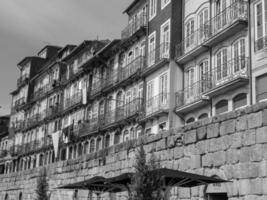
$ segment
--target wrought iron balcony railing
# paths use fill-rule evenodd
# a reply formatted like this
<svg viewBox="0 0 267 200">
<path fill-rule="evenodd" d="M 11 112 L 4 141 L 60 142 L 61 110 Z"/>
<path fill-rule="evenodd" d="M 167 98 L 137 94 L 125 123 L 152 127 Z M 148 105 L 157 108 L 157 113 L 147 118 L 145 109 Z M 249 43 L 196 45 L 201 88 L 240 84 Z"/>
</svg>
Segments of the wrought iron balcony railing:
<svg viewBox="0 0 267 200">
<path fill-rule="evenodd" d="M 18 78 L 17 83 L 17 87 L 19 87 L 25 83 L 25 81 L 27 81 L 29 77 L 29 75 L 27 74 L 26 74 L 22 75 L 22 76 Z"/>
<path fill-rule="evenodd" d="M 83 91 L 79 90 L 77 92 L 70 97 L 66 99 L 64 106 L 64 109 L 68 109 L 74 106 L 81 104 L 83 99 L 82 92 Z"/>
<path fill-rule="evenodd" d="M 207 46 L 209 46 L 206 42 L 216 35 L 223 31 L 227 32 L 227 28 L 234 24 L 236 21 L 240 20 L 247 21 L 248 19 L 248 3 L 245 1 L 238 1 L 234 3 L 233 3 L 228 7 L 225 9 L 220 13 L 207 22 L 198 29 L 191 34 L 184 38 L 184 39 L 181 43 L 176 46 L 176 57 L 178 58 L 192 51 L 202 45 Z"/>
<path fill-rule="evenodd" d="M 126 39 L 130 37 L 136 33 L 136 32 L 142 28 L 145 28 L 147 25 L 147 16 L 146 14 L 142 14 L 140 15 L 133 20 L 133 21 L 129 23 L 127 27 L 122 31 L 121 36 L 122 39 Z"/>
<path fill-rule="evenodd" d="M 47 108 L 45 112 L 46 114 L 45 118 L 47 119 L 52 118 L 60 114 L 63 110 L 63 106 L 58 104 L 57 104 L 53 106 L 51 106 L 48 108 Z"/>
<path fill-rule="evenodd" d="M 24 97 L 21 98 L 15 101 L 15 103 L 13 107 L 12 108 L 12 112 L 14 112 L 16 110 L 22 108 L 20 107 L 26 104 L 26 98 Z"/>
<path fill-rule="evenodd" d="M 267 48 L 267 36 L 265 36 L 255 41 L 255 51 L 259 51 L 263 49 Z"/>
<path fill-rule="evenodd" d="M 39 140 L 36 140 L 26 143 L 18 145 L 13 145 L 9 150 L 12 156 L 17 156 L 29 153 L 38 151 L 48 147 L 50 144 L 43 139 Z"/>
<path fill-rule="evenodd" d="M 146 67 L 151 67 L 151 66 L 160 62 L 165 59 L 169 59 L 170 57 L 170 44 L 169 42 L 165 42 L 165 43 L 160 44 L 160 46 L 156 48 L 152 49 L 148 52 L 148 61 L 147 61 L 148 63 Z"/>
<path fill-rule="evenodd" d="M 42 118 L 41 119 L 41 114 L 36 114 L 32 116 L 27 119 L 26 118 L 25 126 L 26 130 L 28 128 L 30 128 L 37 125 L 41 120 Z"/>
<path fill-rule="evenodd" d="M 203 92 L 204 94 L 207 90 L 208 91 L 210 84 L 210 80 L 201 80 L 197 82 L 176 93 L 176 107 L 178 108 L 198 101 L 202 99 L 203 97 Z"/>
<path fill-rule="evenodd" d="M 120 74 L 119 76 L 119 80 L 122 81 L 123 81 L 129 78 L 133 75 L 139 71 L 140 71 L 144 68 L 145 64 L 145 58 L 144 56 L 140 56 L 136 58 L 131 62 L 124 67 L 122 67 L 122 68 L 119 74 Z"/>
<path fill-rule="evenodd" d="M 230 82 L 239 78 L 248 78 L 249 74 L 248 71 L 249 59 L 246 57 L 237 57 L 239 58 L 234 58 L 226 63 L 219 66 L 217 66 L 207 73 L 206 76 L 208 78 L 204 78 L 208 81 L 209 79 L 209 86 L 208 90 L 210 90 L 219 86 L 225 85 L 225 84 Z"/>
<path fill-rule="evenodd" d="M 155 113 L 156 113 L 170 109 L 169 108 L 169 93 L 168 93 L 162 92 L 164 93 L 160 93 L 160 94 L 149 99 L 147 99 L 146 104 L 145 110 L 146 114 L 146 116 L 153 115 Z"/>
<path fill-rule="evenodd" d="M 19 131 L 25 128 L 25 121 L 23 120 L 19 120 L 21 121 L 17 121 L 11 124 L 13 125 L 11 126 L 14 130 L 15 131 Z"/>
<path fill-rule="evenodd" d="M 47 93 L 53 89 L 53 83 L 48 83 L 50 84 L 47 84 L 44 86 L 40 88 L 35 92 L 34 91 L 33 98 L 36 99 L 40 98 L 42 97 L 47 94 Z"/>
<path fill-rule="evenodd" d="M 8 153 L 7 150 L 0 150 L 0 159 L 6 157 Z"/>
</svg>

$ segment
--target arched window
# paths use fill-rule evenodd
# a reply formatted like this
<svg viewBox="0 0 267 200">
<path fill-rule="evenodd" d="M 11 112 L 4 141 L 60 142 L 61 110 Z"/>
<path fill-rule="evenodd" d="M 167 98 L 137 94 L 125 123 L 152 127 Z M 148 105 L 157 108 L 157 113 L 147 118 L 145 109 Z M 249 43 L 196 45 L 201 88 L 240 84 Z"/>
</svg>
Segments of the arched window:
<svg viewBox="0 0 267 200">
<path fill-rule="evenodd" d="M 29 157 L 28 160 L 28 169 L 31 169 L 31 157 Z"/>
<path fill-rule="evenodd" d="M 101 149 L 101 144 L 102 140 L 101 137 L 98 137 L 96 143 L 96 151 L 102 150 Z"/>
<path fill-rule="evenodd" d="M 75 190 L 73 194 L 73 200 L 78 200 L 78 190 Z"/>
<path fill-rule="evenodd" d="M 5 196 L 5 200 L 9 200 L 9 197 L 7 193 Z"/>
<path fill-rule="evenodd" d="M 129 140 L 130 138 L 129 139 L 130 135 L 129 137 L 129 131 L 127 130 L 124 131 L 123 140 L 124 142 Z"/>
<path fill-rule="evenodd" d="M 218 102 L 215 106 L 215 111 L 216 115 L 219 114 L 224 113 L 228 111 L 228 101 L 226 100 L 222 100 Z"/>
<path fill-rule="evenodd" d="M 62 161 L 66 160 L 66 149 L 65 148 L 61 150 L 61 159 Z M 50 156 L 52 157 L 52 152 L 50 152 Z M 52 160 L 51 159 L 51 161 L 52 161 Z"/>
<path fill-rule="evenodd" d="M 110 135 L 108 133 L 105 138 L 105 148 L 108 148 L 110 145 Z"/>
<path fill-rule="evenodd" d="M 88 150 L 89 144 L 87 140 L 84 144 L 84 154 L 87 154 L 88 152 Z"/>
<path fill-rule="evenodd" d="M 23 194 L 22 196 L 22 192 L 20 192 L 19 195 L 19 200 L 22 200 Z"/>
<path fill-rule="evenodd" d="M 73 159 L 75 159 L 77 154 L 77 145 L 74 145 L 73 150 Z"/>
<path fill-rule="evenodd" d="M 210 76 L 209 69 L 209 65 L 208 60 L 202 60 L 204 61 L 200 62 L 199 67 L 199 74 L 200 86 L 200 90 L 199 92 L 201 93 L 206 92 L 209 87 Z"/>
<path fill-rule="evenodd" d="M 228 49 L 224 48 L 217 52 L 217 53 L 215 57 L 216 73 L 216 84 L 222 83 L 222 81 L 226 78 L 227 78 L 229 72 L 228 71 L 227 54 L 227 50 Z"/>
<path fill-rule="evenodd" d="M 69 159 L 72 159 L 73 158 L 72 153 L 73 155 L 73 147 L 71 147 L 73 146 L 69 147 Z"/>
<path fill-rule="evenodd" d="M 206 8 L 202 10 L 198 15 L 199 31 L 200 29 L 199 37 L 199 41 L 202 42 L 204 40 L 207 33 L 207 32 L 206 28 L 207 29 L 205 25 L 206 25 L 209 19 L 209 17 L 208 8 Z"/>
<path fill-rule="evenodd" d="M 201 114 L 198 118 L 200 120 L 207 118 L 208 118 L 208 114 L 206 113 Z"/>
<path fill-rule="evenodd" d="M 81 156 L 83 152 L 82 144 L 80 142 L 78 145 L 78 156 Z"/>
<path fill-rule="evenodd" d="M 194 44 L 194 35 L 195 23 L 193 19 L 190 19 L 185 25 L 185 35 L 186 39 L 185 43 L 186 41 L 185 46 L 186 48 L 190 48 L 189 47 Z M 188 51 L 190 49 L 186 50 Z"/>
<path fill-rule="evenodd" d="M 234 109 L 239 109 L 237 108 L 243 107 L 247 105 L 247 95 L 246 93 L 242 93 L 237 95 L 233 98 L 233 105 Z"/>
<path fill-rule="evenodd" d="M 120 143 L 121 139 L 121 132 L 120 131 L 116 131 L 114 137 L 114 145 L 116 145 Z"/>
<path fill-rule="evenodd" d="M 135 139 L 136 138 L 136 134 L 134 129 L 133 126 L 130 130 L 130 137 L 131 139 Z"/>
<path fill-rule="evenodd" d="M 90 153 L 93 153 L 95 150 L 95 140 L 93 139 L 91 139 L 90 144 Z"/>
<path fill-rule="evenodd" d="M 195 119 L 192 117 L 190 118 L 187 120 L 186 119 L 186 124 L 189 124 L 195 122 Z"/>
<path fill-rule="evenodd" d="M 141 126 L 138 126 L 136 129 L 136 134 L 137 138 L 141 137 L 143 134 L 143 130 Z"/>
<path fill-rule="evenodd" d="M 39 157 L 39 166 L 43 166 L 44 164 L 44 158 L 43 154 L 40 154 Z"/>
</svg>

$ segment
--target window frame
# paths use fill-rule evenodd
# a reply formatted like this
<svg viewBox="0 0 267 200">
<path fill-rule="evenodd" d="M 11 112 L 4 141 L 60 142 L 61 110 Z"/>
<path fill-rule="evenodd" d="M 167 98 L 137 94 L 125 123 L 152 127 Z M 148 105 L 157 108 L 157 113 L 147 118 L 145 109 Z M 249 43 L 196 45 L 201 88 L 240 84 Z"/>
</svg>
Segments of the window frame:
<svg viewBox="0 0 267 200">
<path fill-rule="evenodd" d="M 170 45 L 171 37 L 170 39 L 171 35 L 171 20 L 170 18 L 167 20 L 161 25 L 160 30 L 160 45 L 162 45 L 164 46 L 159 48 L 161 49 L 160 53 L 160 57 L 163 58 L 169 58 L 170 56 Z M 168 41 L 164 41 L 165 35 L 166 34 L 168 38 Z M 168 28 L 168 32 L 164 30 L 167 26 Z M 165 46 L 166 44 L 167 42 L 167 46 Z M 163 52 L 162 49 L 163 48 Z M 166 57 L 165 55 L 166 53 Z"/>
<path fill-rule="evenodd" d="M 161 10 L 163 10 L 166 6 L 170 4 L 171 0 L 161 0 Z"/>
<path fill-rule="evenodd" d="M 156 46 L 156 31 L 155 31 L 149 35 L 148 40 L 148 66 L 150 67 L 155 64 L 156 60 L 156 52 L 155 54 Z M 151 40 L 153 37 L 154 39 L 153 43 L 155 44 L 152 45 Z M 151 53 L 152 51 L 154 55 L 152 57 L 151 55 Z M 151 57 L 154 58 L 155 59 L 151 59 Z M 150 46 L 154 46 L 152 47 Z"/>
<path fill-rule="evenodd" d="M 149 21 L 151 21 L 157 14 L 157 1 L 159 0 L 150 0 L 149 3 Z M 152 9 L 152 2 L 153 4 L 154 7 Z"/>
</svg>

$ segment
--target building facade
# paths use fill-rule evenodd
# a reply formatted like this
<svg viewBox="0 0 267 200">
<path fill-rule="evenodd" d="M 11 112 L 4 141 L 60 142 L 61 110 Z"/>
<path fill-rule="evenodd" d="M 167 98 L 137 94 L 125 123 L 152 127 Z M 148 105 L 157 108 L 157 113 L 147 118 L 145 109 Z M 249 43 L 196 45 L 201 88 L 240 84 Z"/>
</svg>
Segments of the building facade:
<svg viewBox="0 0 267 200">
<path fill-rule="evenodd" d="M 267 0 L 185 0 L 181 1 L 171 0 L 136 0 L 128 6 L 124 12 L 129 17 L 128 24 L 122 32 L 120 39 L 111 41 L 91 41 L 87 40 L 78 45 L 68 45 L 64 47 L 46 46 L 35 56 L 24 58 L 18 65 L 21 74 L 17 82 L 17 89 L 12 92 L 12 106 L 10 120 L 10 128 L 14 136 L 8 143 L 9 157 L 0 163 L 4 166 L 3 173 L 17 172 L 48 165 L 55 162 L 69 160 L 85 155 L 144 136 L 160 134 L 181 126 L 243 108 L 250 105 L 267 99 L 267 38 Z M 106 161 L 102 160 L 99 164 Z"/>
</svg>

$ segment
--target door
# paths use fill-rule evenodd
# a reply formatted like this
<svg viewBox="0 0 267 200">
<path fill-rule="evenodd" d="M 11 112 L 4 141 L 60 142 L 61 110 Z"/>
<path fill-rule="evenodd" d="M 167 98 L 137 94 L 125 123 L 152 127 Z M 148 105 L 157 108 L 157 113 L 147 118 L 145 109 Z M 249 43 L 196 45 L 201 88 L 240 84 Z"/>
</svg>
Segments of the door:
<svg viewBox="0 0 267 200">
<path fill-rule="evenodd" d="M 207 90 L 209 86 L 210 77 L 208 61 L 206 60 L 202 62 L 201 62 L 199 66 L 199 82 L 200 80 L 199 89 L 199 94 L 200 96 L 203 92 L 207 91 Z"/>
<path fill-rule="evenodd" d="M 227 17 L 226 4 L 226 0 L 217 0 L 215 4 L 215 20 L 214 33 L 218 32 L 221 29 L 226 25 L 227 21 Z"/>
<path fill-rule="evenodd" d="M 215 73 L 216 71 L 216 85 L 221 84 L 227 80 L 228 76 L 228 70 L 227 55 L 227 51 L 228 50 L 224 49 L 220 51 L 216 54 L 216 68 Z"/>
<path fill-rule="evenodd" d="M 246 66 L 245 47 L 245 39 L 241 38 L 243 39 L 241 39 L 234 43 L 233 48 L 233 67 L 232 72 L 233 70 L 233 75 L 238 75 L 243 72 L 246 71 Z"/>
<path fill-rule="evenodd" d="M 161 107 L 165 107 L 167 106 L 168 94 L 167 83 L 168 85 L 167 80 L 168 82 L 167 78 L 167 76 L 168 78 L 167 73 L 164 74 L 160 76 L 159 91 L 160 91 L 159 96 L 159 106 Z"/>
</svg>

